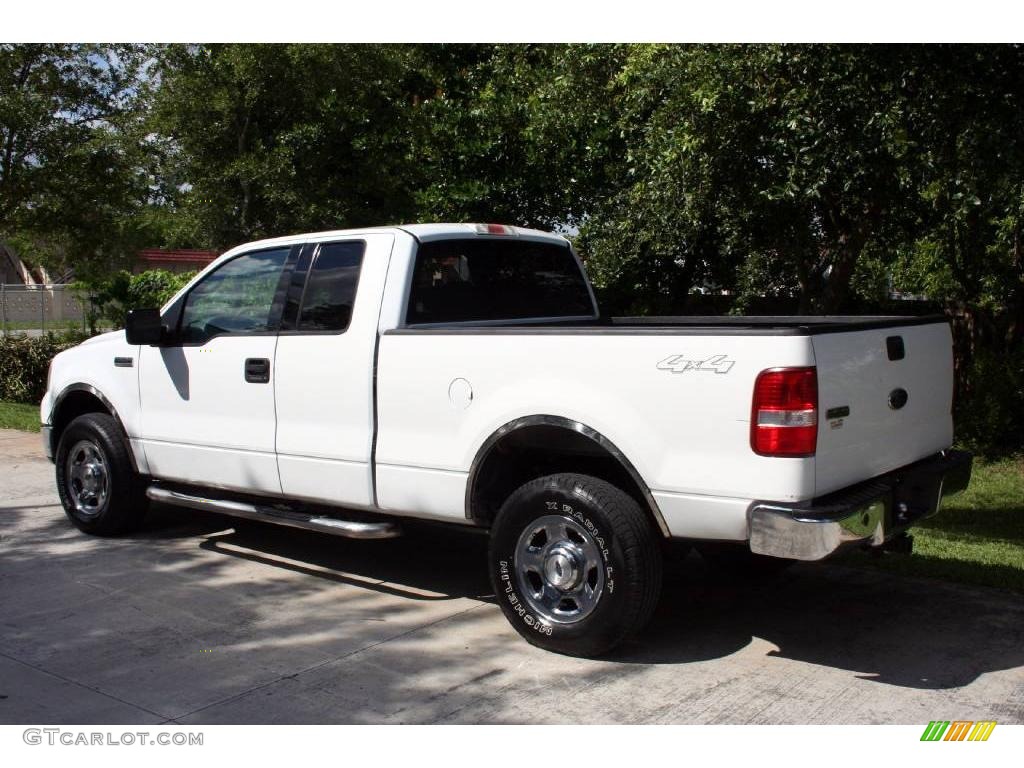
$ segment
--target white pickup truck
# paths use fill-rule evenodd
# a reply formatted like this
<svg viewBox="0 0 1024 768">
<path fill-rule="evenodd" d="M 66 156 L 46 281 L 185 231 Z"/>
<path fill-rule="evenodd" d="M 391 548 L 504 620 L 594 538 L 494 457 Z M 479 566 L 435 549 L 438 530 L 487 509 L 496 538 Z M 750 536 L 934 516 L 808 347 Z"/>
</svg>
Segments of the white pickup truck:
<svg viewBox="0 0 1024 768">
<path fill-rule="evenodd" d="M 253 242 L 224 253 L 163 308 L 129 312 L 125 330 L 96 337 L 55 357 L 41 409 L 44 445 L 55 466 L 59 496 L 72 523 L 85 532 L 110 536 L 140 524 L 150 500 L 357 538 L 399 536 L 403 518 L 418 518 L 489 529 L 489 570 L 498 603 L 517 630 L 535 645 L 565 653 L 599 655 L 640 629 L 656 607 L 666 540 L 682 539 L 748 564 L 821 559 L 847 545 L 882 547 L 939 506 L 942 497 L 967 486 L 972 457 L 951 449 L 953 364 L 950 329 L 942 317 L 734 317 L 602 318 L 582 265 L 564 237 L 501 225 L 434 224 L 328 232 Z"/>
</svg>

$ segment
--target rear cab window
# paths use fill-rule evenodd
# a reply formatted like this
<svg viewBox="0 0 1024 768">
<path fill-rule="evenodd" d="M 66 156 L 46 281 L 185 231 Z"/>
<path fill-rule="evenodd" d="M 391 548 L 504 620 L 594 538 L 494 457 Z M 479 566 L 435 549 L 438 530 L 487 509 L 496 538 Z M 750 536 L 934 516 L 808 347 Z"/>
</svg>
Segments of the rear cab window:
<svg viewBox="0 0 1024 768">
<path fill-rule="evenodd" d="M 581 267 L 567 243 L 481 237 L 477 238 L 430 241 L 421 244 L 416 253 L 406 317 L 406 325 L 465 323 L 499 324 L 505 322 L 529 319 L 590 319 L 596 316 L 595 306 Z"/>
</svg>

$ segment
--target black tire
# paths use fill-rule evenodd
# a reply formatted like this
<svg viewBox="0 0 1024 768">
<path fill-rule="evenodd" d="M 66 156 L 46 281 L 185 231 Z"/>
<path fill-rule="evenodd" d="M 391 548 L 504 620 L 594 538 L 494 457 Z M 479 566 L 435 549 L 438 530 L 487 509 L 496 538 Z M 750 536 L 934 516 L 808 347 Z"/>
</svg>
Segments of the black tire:
<svg viewBox="0 0 1024 768">
<path fill-rule="evenodd" d="M 491 583 L 506 618 L 527 641 L 541 648 L 570 655 L 590 657 L 602 655 L 641 630 L 651 617 L 659 597 L 662 574 L 661 550 L 654 529 L 635 500 L 618 488 L 598 478 L 575 474 L 555 474 L 528 482 L 515 491 L 502 506 L 492 527 L 488 554 Z M 571 574 L 581 581 L 564 583 L 568 592 L 561 591 L 539 574 L 548 570 L 557 580 Z M 551 608 L 542 605 L 546 595 L 566 596 Z M 545 564 L 536 571 L 527 571 L 526 559 Z M 550 537 L 542 528 L 552 528 L 561 532 Z M 564 571 L 557 558 L 568 564 Z"/>
<path fill-rule="evenodd" d="M 797 561 L 752 553 L 745 544 L 732 544 L 710 543 L 697 545 L 697 549 L 701 556 L 716 573 L 716 575 L 729 581 L 744 582 L 770 581 L 776 578 Z"/>
<path fill-rule="evenodd" d="M 148 509 L 148 501 L 145 496 L 145 485 L 133 468 L 126 439 L 116 418 L 104 413 L 90 413 L 75 418 L 66 428 L 60 438 L 55 457 L 57 487 L 62 506 L 72 523 L 82 531 L 93 535 L 110 536 L 127 532 L 141 526 Z M 87 480 L 77 475 L 83 471 L 93 473 Z"/>
</svg>

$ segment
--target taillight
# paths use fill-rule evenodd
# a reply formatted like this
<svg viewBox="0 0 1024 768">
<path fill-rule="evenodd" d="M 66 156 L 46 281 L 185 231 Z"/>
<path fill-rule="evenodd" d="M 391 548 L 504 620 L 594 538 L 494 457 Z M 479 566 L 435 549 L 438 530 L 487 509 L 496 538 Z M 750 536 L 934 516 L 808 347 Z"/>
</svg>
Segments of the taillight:
<svg viewBox="0 0 1024 768">
<path fill-rule="evenodd" d="M 814 367 L 768 369 L 759 374 L 755 383 L 752 408 L 750 442 L 755 453 L 765 456 L 805 457 L 814 455 L 816 450 L 818 397 L 816 371 Z"/>
</svg>

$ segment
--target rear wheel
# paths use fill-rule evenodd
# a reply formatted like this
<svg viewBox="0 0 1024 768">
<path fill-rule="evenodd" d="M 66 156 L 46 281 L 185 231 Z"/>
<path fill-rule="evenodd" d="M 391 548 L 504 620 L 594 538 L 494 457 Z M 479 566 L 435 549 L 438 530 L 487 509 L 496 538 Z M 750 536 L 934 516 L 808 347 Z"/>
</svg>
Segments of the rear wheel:
<svg viewBox="0 0 1024 768">
<path fill-rule="evenodd" d="M 572 655 L 589 656 L 602 655 L 644 627 L 656 606 L 661 584 L 661 551 L 653 530 L 636 501 L 621 490 L 598 478 L 573 474 L 556 474 L 534 480 L 520 487 L 506 501 L 492 526 L 489 562 L 492 585 L 505 616 L 522 636 L 538 647 Z"/>
<path fill-rule="evenodd" d="M 99 535 L 113 535 L 128 531 L 141 525 L 148 507 L 144 485 L 133 469 L 126 442 L 118 422 L 110 414 L 90 413 L 76 418 L 66 428 L 60 438 L 55 457 L 56 477 L 59 497 L 65 512 L 74 525 L 84 532 Z"/>
</svg>

